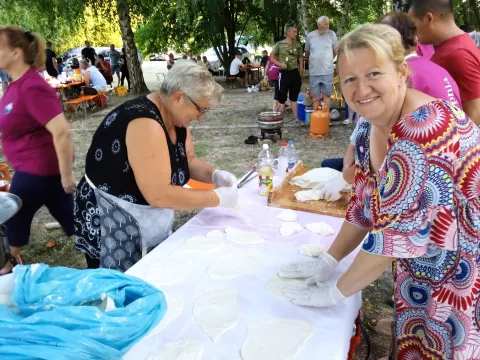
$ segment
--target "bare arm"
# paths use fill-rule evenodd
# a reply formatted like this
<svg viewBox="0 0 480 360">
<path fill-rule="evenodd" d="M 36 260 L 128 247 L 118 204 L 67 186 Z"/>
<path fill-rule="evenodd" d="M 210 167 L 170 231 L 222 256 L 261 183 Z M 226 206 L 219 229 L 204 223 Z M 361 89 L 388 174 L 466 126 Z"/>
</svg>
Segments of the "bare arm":
<svg viewBox="0 0 480 360">
<path fill-rule="evenodd" d="M 346 182 L 350 184 L 352 184 L 354 179 L 355 171 L 355 146 L 351 144 L 349 144 L 345 153 L 343 161 L 343 177 Z"/>
<path fill-rule="evenodd" d="M 52 61 L 53 66 L 57 72 L 58 75 L 59 73 L 58 66 L 56 58 L 54 58 L 53 56 Z"/>
<path fill-rule="evenodd" d="M 288 66 L 286 64 L 282 63 L 276 59 L 277 54 L 275 54 L 272 50 L 272 53 L 270 57 L 270 61 L 275 65 L 283 69 L 284 69 Z"/>
<path fill-rule="evenodd" d="M 90 72 L 85 72 L 84 74 L 84 78 L 85 86 L 89 87 L 90 85 Z"/>
<path fill-rule="evenodd" d="M 299 64 L 299 68 L 300 76 L 304 75 L 303 74 L 304 65 L 302 64 L 304 63 L 303 59 L 303 55 L 302 55 L 300 56 L 299 56 L 298 60 Z"/>
<path fill-rule="evenodd" d="M 309 51 L 305 51 L 306 62 L 308 63 L 309 62 L 310 52 Z"/>
<path fill-rule="evenodd" d="M 342 226 L 334 241 L 328 251 L 328 253 L 338 261 L 340 261 L 352 252 L 362 242 L 368 231 L 360 228 L 351 224 L 346 221 L 344 221 Z"/>
<path fill-rule="evenodd" d="M 187 129 L 186 148 L 187 157 L 189 165 L 189 169 L 190 173 L 192 179 L 206 183 L 213 184 L 213 173 L 215 170 L 215 168 L 201 159 L 195 155 L 194 146 L 191 134 L 190 129 Z"/>
<path fill-rule="evenodd" d="M 59 168 L 63 186 L 67 193 L 73 193 L 76 185 L 73 175 L 73 144 L 70 130 L 70 126 L 63 113 L 61 113 L 49 121 L 44 127 L 49 131 L 53 138 L 55 150 L 59 164 Z"/>
<path fill-rule="evenodd" d="M 347 297 L 352 295 L 363 289 L 381 276 L 386 269 L 392 262 L 394 258 L 385 256 L 373 255 L 361 250 L 352 264 L 346 272 L 337 283 L 337 287 L 342 294 Z"/>
<path fill-rule="evenodd" d="M 463 109 L 465 113 L 469 116 L 472 121 L 479 126 L 480 126 L 480 98 L 468 101 L 462 102 Z"/>
<path fill-rule="evenodd" d="M 175 210 L 187 210 L 208 207 L 218 206 L 220 202 L 219 198 L 213 190 L 198 190 L 188 189 L 178 186 L 171 185 L 171 173 L 169 152 L 166 137 L 162 128 L 154 119 L 141 118 L 131 121 L 127 128 L 126 141 L 129 162 L 135 175 L 136 182 L 142 194 L 151 206 L 167 208 Z"/>
</svg>

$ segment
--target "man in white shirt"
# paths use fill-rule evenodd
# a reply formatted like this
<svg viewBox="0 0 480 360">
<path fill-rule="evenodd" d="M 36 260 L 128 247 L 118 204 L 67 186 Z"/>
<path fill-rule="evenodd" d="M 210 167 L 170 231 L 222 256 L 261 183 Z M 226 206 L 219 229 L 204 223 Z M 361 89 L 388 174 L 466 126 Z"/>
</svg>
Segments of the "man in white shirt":
<svg viewBox="0 0 480 360">
<path fill-rule="evenodd" d="M 305 47 L 305 53 L 309 66 L 309 84 L 312 98 L 315 100 L 324 99 L 322 100 L 330 106 L 330 97 L 333 93 L 333 88 L 334 68 L 333 61 L 336 55 L 336 48 L 338 41 L 336 34 L 329 29 L 329 19 L 325 16 L 318 17 L 318 29 L 309 33 L 307 36 Z"/>
<path fill-rule="evenodd" d="M 245 88 L 247 85 L 247 81 L 246 72 L 243 70 L 244 66 L 242 62 L 242 56 L 241 52 L 237 52 L 236 55 L 235 59 L 233 59 L 233 60 L 230 67 L 230 76 L 235 76 L 242 79 L 242 84 Z"/>
</svg>

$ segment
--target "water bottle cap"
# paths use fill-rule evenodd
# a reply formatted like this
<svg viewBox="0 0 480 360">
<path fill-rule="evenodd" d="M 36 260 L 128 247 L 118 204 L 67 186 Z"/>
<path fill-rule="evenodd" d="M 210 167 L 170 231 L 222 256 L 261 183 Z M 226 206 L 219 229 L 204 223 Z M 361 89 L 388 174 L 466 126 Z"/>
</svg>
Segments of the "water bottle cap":
<svg viewBox="0 0 480 360">
<path fill-rule="evenodd" d="M 269 149 L 269 145 L 267 144 L 263 144 L 262 147 L 263 150 L 265 150 Z"/>
<path fill-rule="evenodd" d="M 289 140 L 288 143 L 288 144 L 292 144 L 295 142 L 293 140 Z"/>
<path fill-rule="evenodd" d="M 287 146 L 287 143 L 286 142 L 282 142 L 281 146 Z"/>
</svg>

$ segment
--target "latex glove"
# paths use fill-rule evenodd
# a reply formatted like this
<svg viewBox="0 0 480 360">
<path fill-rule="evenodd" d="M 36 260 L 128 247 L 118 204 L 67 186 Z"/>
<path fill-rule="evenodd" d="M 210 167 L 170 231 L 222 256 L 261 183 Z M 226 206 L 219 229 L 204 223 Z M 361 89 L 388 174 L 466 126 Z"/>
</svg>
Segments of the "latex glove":
<svg viewBox="0 0 480 360">
<path fill-rule="evenodd" d="M 227 171 L 216 169 L 213 173 L 212 179 L 214 184 L 218 187 L 231 187 L 235 185 L 237 181 L 237 177 L 231 173 Z"/>
<path fill-rule="evenodd" d="M 317 307 L 326 307 L 336 305 L 346 298 L 338 289 L 336 285 L 329 285 L 331 286 L 311 287 L 300 288 L 290 287 L 286 287 L 283 293 L 286 298 L 291 299 L 294 304 L 302 306 Z"/>
<path fill-rule="evenodd" d="M 335 177 L 326 182 L 322 182 L 313 188 L 317 190 L 320 198 L 329 201 L 335 201 L 340 200 L 341 196 L 340 192 L 349 185 L 344 179 L 342 172 Z"/>
<path fill-rule="evenodd" d="M 319 258 L 319 260 L 312 262 L 295 263 L 282 267 L 278 275 L 284 278 L 310 278 L 307 280 L 307 284 L 315 284 L 313 283 L 324 281 L 329 278 L 334 271 L 338 264 L 338 261 L 329 254 L 325 253 L 324 255 Z"/>
<path fill-rule="evenodd" d="M 266 82 L 268 82 L 268 76 L 265 76 L 263 80 Z"/>
<path fill-rule="evenodd" d="M 219 206 L 227 208 L 234 208 L 237 204 L 238 194 L 238 190 L 237 186 L 234 186 L 230 187 L 221 187 L 214 189 L 215 193 L 216 193 L 220 200 L 220 202 Z"/>
</svg>

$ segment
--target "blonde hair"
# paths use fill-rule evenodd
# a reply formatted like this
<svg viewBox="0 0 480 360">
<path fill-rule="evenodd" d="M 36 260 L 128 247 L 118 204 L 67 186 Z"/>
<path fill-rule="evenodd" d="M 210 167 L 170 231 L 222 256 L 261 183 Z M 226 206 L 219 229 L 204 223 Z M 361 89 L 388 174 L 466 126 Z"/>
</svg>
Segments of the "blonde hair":
<svg viewBox="0 0 480 360">
<path fill-rule="evenodd" d="M 405 61 L 405 51 L 400 33 L 394 28 L 388 25 L 382 24 L 366 24 L 358 27 L 351 32 L 345 35 L 340 42 L 337 48 L 337 54 L 339 59 L 341 55 L 345 55 L 348 58 L 352 51 L 356 49 L 365 48 L 373 50 L 375 53 L 379 62 L 383 63 L 388 60 L 392 61 L 398 66 Z"/>
<path fill-rule="evenodd" d="M 210 105 L 218 104 L 221 100 L 223 93 L 223 88 L 215 80 L 208 70 L 203 66 L 188 60 L 179 60 L 171 69 L 167 74 L 161 87 L 160 92 L 167 96 L 171 95 L 177 91 L 181 91 L 195 100 L 208 100 Z"/>
<path fill-rule="evenodd" d="M 13 49 L 18 48 L 22 50 L 24 57 L 24 62 L 29 65 L 37 69 L 38 69 L 45 65 L 46 58 L 45 49 L 45 42 L 38 34 L 27 32 L 17 26 L 8 26 L 0 28 L 0 35 L 4 35 L 7 45 Z"/>
</svg>

